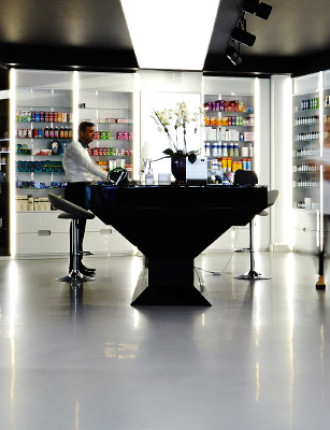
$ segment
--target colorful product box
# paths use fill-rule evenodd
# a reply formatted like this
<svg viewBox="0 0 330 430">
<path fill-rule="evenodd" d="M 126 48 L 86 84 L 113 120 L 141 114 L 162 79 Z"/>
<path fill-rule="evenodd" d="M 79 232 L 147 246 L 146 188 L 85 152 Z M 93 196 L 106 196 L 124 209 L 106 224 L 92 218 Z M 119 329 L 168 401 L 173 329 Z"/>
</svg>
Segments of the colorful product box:
<svg viewBox="0 0 330 430">
<path fill-rule="evenodd" d="M 255 136 L 254 132 L 244 132 L 244 141 L 254 141 L 255 137 Z"/>
</svg>

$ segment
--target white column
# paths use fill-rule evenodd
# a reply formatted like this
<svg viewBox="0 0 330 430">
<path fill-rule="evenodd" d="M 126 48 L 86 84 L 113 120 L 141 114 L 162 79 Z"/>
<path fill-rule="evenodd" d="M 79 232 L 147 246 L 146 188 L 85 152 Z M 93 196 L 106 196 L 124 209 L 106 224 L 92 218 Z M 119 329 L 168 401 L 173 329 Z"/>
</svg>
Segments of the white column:
<svg viewBox="0 0 330 430">
<path fill-rule="evenodd" d="M 271 249 L 274 251 L 286 251 L 290 249 L 291 242 L 292 194 L 292 81 L 290 76 L 286 75 L 273 75 L 271 78 L 271 176 L 270 180 L 271 188 L 279 190 L 279 195 L 277 201 L 271 210 L 272 214 L 271 231 Z"/>
</svg>

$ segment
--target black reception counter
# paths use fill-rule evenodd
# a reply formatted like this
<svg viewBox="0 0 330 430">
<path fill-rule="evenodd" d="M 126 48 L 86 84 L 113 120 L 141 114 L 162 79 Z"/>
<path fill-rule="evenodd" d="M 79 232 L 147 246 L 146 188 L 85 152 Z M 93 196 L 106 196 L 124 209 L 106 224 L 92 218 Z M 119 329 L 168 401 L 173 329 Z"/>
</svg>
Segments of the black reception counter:
<svg viewBox="0 0 330 430">
<path fill-rule="evenodd" d="M 225 186 L 150 186 L 116 187 L 108 185 L 97 185 L 88 187 L 89 209 L 106 224 L 111 225 L 142 252 L 148 260 L 148 266 L 140 279 L 132 300 L 132 305 L 200 305 L 209 306 L 210 302 L 206 298 L 194 285 L 194 259 L 207 247 L 232 226 L 245 225 L 256 215 L 267 207 L 267 187 L 259 186 L 247 187 Z"/>
</svg>

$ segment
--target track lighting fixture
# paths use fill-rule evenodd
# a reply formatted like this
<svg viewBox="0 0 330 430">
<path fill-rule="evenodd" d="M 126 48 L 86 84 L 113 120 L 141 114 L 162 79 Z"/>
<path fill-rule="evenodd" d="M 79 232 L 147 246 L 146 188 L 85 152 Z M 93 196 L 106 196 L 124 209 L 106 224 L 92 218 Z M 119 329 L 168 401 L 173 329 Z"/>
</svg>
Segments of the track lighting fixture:
<svg viewBox="0 0 330 430">
<path fill-rule="evenodd" d="M 226 50 L 226 56 L 231 62 L 234 66 L 238 66 L 238 65 L 242 64 L 243 60 L 239 52 L 234 46 L 230 45 L 229 45 Z"/>
<path fill-rule="evenodd" d="M 229 42 L 228 46 L 226 50 L 226 56 L 235 66 L 239 65 L 243 62 L 239 49 L 241 44 L 248 45 L 246 46 L 252 47 L 256 40 L 256 36 L 251 33 L 247 32 L 246 25 L 245 13 L 252 14 L 264 19 L 268 19 L 272 9 L 272 6 L 270 6 L 265 3 L 259 3 L 259 0 L 244 0 L 242 13 L 236 27 L 232 30 L 231 34 L 231 38 Z M 237 44 L 238 50 L 236 47 Z"/>
<path fill-rule="evenodd" d="M 245 29 L 238 28 L 234 28 L 232 31 L 231 36 L 232 39 L 238 42 L 251 47 L 252 46 L 253 46 L 256 40 L 256 36 L 252 34 L 245 31 Z"/>
<path fill-rule="evenodd" d="M 244 4 L 243 8 L 245 12 L 255 15 L 263 19 L 267 20 L 272 10 L 272 6 L 271 6 L 263 2 L 259 3 L 259 0 L 244 0 Z"/>
</svg>

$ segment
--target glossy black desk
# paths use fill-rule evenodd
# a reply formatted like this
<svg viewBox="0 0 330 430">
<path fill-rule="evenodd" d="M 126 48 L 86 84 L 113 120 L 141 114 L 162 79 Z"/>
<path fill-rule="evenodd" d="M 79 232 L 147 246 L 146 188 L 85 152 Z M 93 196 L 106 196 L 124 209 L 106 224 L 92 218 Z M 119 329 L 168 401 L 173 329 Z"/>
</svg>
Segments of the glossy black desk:
<svg viewBox="0 0 330 430">
<path fill-rule="evenodd" d="M 194 259 L 208 246 L 233 225 L 245 225 L 267 206 L 267 187 L 193 186 L 156 186 L 114 187 L 106 185 L 95 185 L 88 188 L 89 206 L 92 212 L 105 223 L 114 227 L 147 257 L 148 269 L 141 278 L 132 300 L 132 305 L 211 305 L 203 295 L 194 285 Z"/>
</svg>

